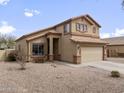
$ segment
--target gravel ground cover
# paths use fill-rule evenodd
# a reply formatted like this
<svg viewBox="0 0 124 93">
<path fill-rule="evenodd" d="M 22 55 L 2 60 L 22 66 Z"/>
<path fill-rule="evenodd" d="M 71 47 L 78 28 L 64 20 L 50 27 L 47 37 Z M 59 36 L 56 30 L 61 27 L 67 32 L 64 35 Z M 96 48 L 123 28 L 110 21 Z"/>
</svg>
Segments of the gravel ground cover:
<svg viewBox="0 0 124 93">
<path fill-rule="evenodd" d="M 85 67 L 75 68 L 59 64 L 53 63 L 27 63 L 26 66 L 26 70 L 19 70 L 20 67 L 19 64 L 15 63 L 8 63 L 0 62 L 0 93 L 124 93 L 124 77 L 122 74 L 120 78 L 113 78 L 109 76 L 109 72 L 100 69 L 89 67 Z"/>
</svg>

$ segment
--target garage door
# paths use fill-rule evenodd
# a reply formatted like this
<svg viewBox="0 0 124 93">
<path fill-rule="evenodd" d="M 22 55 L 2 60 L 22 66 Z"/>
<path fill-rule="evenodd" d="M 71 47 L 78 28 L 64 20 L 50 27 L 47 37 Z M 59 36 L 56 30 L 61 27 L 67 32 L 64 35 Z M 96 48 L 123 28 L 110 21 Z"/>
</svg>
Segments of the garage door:
<svg viewBox="0 0 124 93">
<path fill-rule="evenodd" d="M 103 59 L 103 48 L 101 47 L 82 47 L 81 50 L 81 60 L 82 64 L 84 62 L 90 62 L 93 61 L 91 62 L 100 61 Z"/>
</svg>

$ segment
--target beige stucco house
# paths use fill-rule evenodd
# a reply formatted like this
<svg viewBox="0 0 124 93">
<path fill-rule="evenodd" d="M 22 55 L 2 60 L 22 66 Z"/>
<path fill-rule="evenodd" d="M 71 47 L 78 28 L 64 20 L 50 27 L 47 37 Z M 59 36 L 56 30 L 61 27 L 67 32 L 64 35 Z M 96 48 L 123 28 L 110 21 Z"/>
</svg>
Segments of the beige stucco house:
<svg viewBox="0 0 124 93">
<path fill-rule="evenodd" d="M 124 57 L 124 36 L 120 36 L 122 37 L 115 37 L 103 39 L 104 40 L 108 43 L 107 46 L 107 50 L 106 48 L 107 52 L 107 57 Z"/>
<path fill-rule="evenodd" d="M 101 40 L 99 36 L 99 28 L 101 27 L 91 16 L 87 15 L 81 15 L 83 16 L 74 17 L 60 23 L 51 27 L 34 32 L 23 36 L 16 40 L 16 49 L 18 52 L 18 53 L 26 56 L 26 60 L 29 61 L 33 61 L 33 59 L 38 58 L 44 58 L 44 60 L 50 60 L 48 61 L 58 60 L 75 63 L 78 64 L 85 62 L 87 62 L 100 61 L 104 59 L 104 47 L 106 43 L 106 42 Z"/>
</svg>

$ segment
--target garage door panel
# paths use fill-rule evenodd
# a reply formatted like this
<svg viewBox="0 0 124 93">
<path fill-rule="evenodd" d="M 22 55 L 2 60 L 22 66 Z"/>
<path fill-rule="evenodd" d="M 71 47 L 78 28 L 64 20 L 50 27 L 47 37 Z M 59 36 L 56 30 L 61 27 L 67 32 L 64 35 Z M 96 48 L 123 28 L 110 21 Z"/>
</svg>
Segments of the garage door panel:
<svg viewBox="0 0 124 93">
<path fill-rule="evenodd" d="M 103 55 L 102 51 L 102 47 L 82 47 L 81 50 L 81 61 L 84 62 L 89 62 L 93 61 L 91 62 L 96 61 L 101 61 L 102 59 L 102 53 Z"/>
</svg>

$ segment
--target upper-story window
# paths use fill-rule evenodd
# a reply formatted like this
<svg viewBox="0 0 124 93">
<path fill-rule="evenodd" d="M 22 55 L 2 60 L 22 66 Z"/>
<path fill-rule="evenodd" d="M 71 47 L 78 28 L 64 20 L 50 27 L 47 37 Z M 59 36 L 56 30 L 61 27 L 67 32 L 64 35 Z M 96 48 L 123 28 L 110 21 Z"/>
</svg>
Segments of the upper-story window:
<svg viewBox="0 0 124 93">
<path fill-rule="evenodd" d="M 32 48 L 32 54 L 35 55 L 44 55 L 44 45 L 40 43 L 33 43 Z"/>
<path fill-rule="evenodd" d="M 65 24 L 64 27 L 64 33 L 66 33 L 70 32 L 70 24 Z"/>
<path fill-rule="evenodd" d="M 88 30 L 88 28 L 86 24 L 77 23 L 76 26 L 76 30 L 78 31 L 82 31 L 83 32 Z"/>
<path fill-rule="evenodd" d="M 93 33 L 96 33 L 96 29 L 97 31 L 96 27 L 93 27 Z"/>
</svg>

